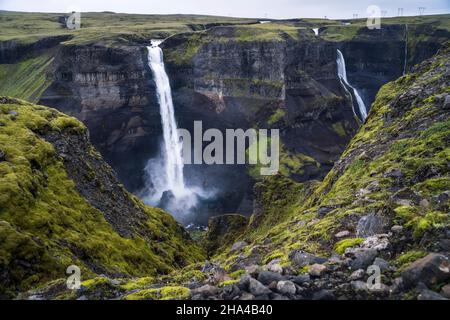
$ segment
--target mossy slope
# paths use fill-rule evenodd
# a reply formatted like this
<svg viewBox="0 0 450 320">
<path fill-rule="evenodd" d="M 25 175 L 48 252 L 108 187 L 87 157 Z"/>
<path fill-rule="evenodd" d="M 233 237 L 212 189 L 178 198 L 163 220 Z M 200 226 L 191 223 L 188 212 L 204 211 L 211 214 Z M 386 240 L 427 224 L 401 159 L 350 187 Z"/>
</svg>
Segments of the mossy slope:
<svg viewBox="0 0 450 320">
<path fill-rule="evenodd" d="M 1 97 L 0 102 L 0 230 L 0 297 L 13 297 L 17 292 L 26 290 L 51 280 L 64 277 L 67 266 L 74 264 L 81 268 L 83 280 L 102 273 L 114 276 L 145 276 L 171 272 L 174 268 L 203 259 L 203 253 L 189 238 L 184 231 L 172 217 L 161 210 L 148 207 L 118 185 L 124 198 L 106 197 L 109 185 L 98 185 L 99 190 L 107 190 L 94 200 L 103 202 L 106 206 L 97 205 L 80 194 L 78 174 L 69 171 L 67 154 L 57 154 L 57 146 L 67 137 L 72 139 L 72 149 L 92 150 L 84 156 L 89 164 L 93 158 L 101 162 L 85 179 L 99 182 L 99 177 L 111 175 L 109 166 L 102 162 L 100 157 L 87 140 L 87 130 L 80 122 L 53 109 L 35 105 L 19 100 Z M 130 221 L 138 221 L 128 226 L 126 236 L 120 227 L 112 223 L 116 220 L 106 218 L 118 205 L 117 200 L 128 202 L 131 212 Z M 50 143 L 43 138 L 54 135 L 63 137 Z"/>
<path fill-rule="evenodd" d="M 449 149 L 450 117 L 448 102 L 450 91 L 450 47 L 448 43 L 436 56 L 415 67 L 412 73 L 385 85 L 378 94 L 366 122 L 350 143 L 343 155 L 323 181 L 315 185 L 311 192 L 301 184 L 289 182 L 287 178 L 274 176 L 261 182 L 257 189 L 257 211 L 252 219 L 260 221 L 239 238 L 260 245 L 269 238 L 271 242 L 266 247 L 260 262 L 266 261 L 275 254 L 285 261 L 292 250 L 299 249 L 328 256 L 335 252 L 342 253 L 346 247 L 357 245 L 362 241 L 357 234 L 357 225 L 362 216 L 373 214 L 384 218 L 387 233 L 392 225 L 401 225 L 410 236 L 398 245 L 398 254 L 405 251 L 420 252 L 433 251 L 440 238 L 444 237 L 450 225 L 448 194 L 450 187 L 449 167 L 450 157 Z M 229 266 L 234 260 L 232 255 L 223 252 L 215 259 Z M 349 231 L 345 240 L 334 235 L 344 230 Z"/>
</svg>

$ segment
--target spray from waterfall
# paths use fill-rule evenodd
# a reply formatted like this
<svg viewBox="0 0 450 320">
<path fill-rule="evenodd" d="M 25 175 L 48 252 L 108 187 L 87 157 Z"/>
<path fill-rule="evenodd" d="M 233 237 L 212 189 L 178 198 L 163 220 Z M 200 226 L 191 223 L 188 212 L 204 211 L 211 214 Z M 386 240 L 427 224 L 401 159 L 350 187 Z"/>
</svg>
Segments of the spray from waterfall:
<svg viewBox="0 0 450 320">
<path fill-rule="evenodd" d="M 347 77 L 345 60 L 342 53 L 338 48 L 337 53 L 337 58 L 336 63 L 337 61 L 338 76 L 345 90 L 349 93 L 352 98 L 352 105 L 353 103 L 353 96 L 355 97 L 359 112 L 363 122 L 367 117 L 367 110 L 365 105 L 357 89 L 352 86 L 348 81 Z M 351 90 L 353 94 L 351 94 L 347 88 Z"/>
<path fill-rule="evenodd" d="M 408 26 L 409 25 L 405 24 L 405 38 L 404 55 L 404 60 L 403 75 L 406 75 L 407 67 L 408 49 Z"/>
</svg>

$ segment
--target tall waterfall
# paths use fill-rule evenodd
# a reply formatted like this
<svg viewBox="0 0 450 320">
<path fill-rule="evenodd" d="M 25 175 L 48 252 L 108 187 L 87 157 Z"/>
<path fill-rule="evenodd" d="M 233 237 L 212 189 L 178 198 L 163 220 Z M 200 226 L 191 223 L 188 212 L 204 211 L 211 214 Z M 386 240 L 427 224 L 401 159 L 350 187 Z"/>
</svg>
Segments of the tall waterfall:
<svg viewBox="0 0 450 320">
<path fill-rule="evenodd" d="M 185 185 L 183 170 L 184 166 L 182 149 L 183 145 L 178 135 L 177 126 L 169 79 L 165 69 L 162 50 L 158 45 L 163 41 L 157 40 L 152 40 L 152 45 L 147 47 L 148 51 L 148 64 L 152 72 L 156 87 L 156 93 L 159 105 L 163 135 L 163 140 L 159 156 L 148 160 L 146 167 L 145 188 L 141 191 L 140 195 L 147 204 L 161 207 L 173 214 L 176 218 L 182 222 L 186 222 L 191 211 L 197 205 L 198 197 L 203 196 L 201 188 L 189 187 Z"/>
<path fill-rule="evenodd" d="M 175 117 L 174 109 L 169 79 L 165 70 L 163 58 L 163 53 L 158 42 L 152 42 L 152 46 L 147 47 L 148 51 L 148 61 L 153 74 L 156 86 L 156 91 L 160 109 L 161 120 L 163 132 L 164 146 L 163 155 L 166 162 L 164 170 L 166 182 L 166 189 L 172 191 L 175 197 L 182 195 L 185 191 L 183 172 L 182 144 L 179 139 Z"/>
<path fill-rule="evenodd" d="M 408 49 L 408 26 L 409 25 L 405 24 L 405 38 L 404 55 L 404 60 L 403 75 L 406 75 L 407 67 Z"/>
<path fill-rule="evenodd" d="M 367 110 L 365 105 L 357 90 L 349 83 L 347 78 L 345 60 L 343 54 L 338 48 L 337 53 L 337 58 L 336 63 L 337 61 L 338 76 L 347 92 L 349 87 L 352 92 L 353 92 L 353 96 L 350 92 L 350 95 L 355 97 L 358 106 L 359 112 L 361 116 L 363 122 L 367 117 Z M 352 99 L 352 104 L 353 102 L 353 97 Z"/>
</svg>

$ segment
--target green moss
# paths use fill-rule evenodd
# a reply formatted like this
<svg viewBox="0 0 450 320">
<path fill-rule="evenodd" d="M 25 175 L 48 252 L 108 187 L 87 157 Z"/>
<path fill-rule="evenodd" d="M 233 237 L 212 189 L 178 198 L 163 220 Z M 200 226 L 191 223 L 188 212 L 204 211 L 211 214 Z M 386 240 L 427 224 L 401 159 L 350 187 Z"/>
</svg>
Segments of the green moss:
<svg viewBox="0 0 450 320">
<path fill-rule="evenodd" d="M 60 116 L 53 120 L 52 120 L 50 124 L 53 129 L 59 131 L 68 130 L 72 130 L 76 132 L 82 132 L 86 130 L 86 127 L 76 119 L 72 117 L 66 116 Z"/>
<path fill-rule="evenodd" d="M 190 291 L 188 288 L 177 286 L 167 286 L 162 288 L 152 289 L 148 289 L 139 291 L 125 296 L 123 300 L 187 300 L 190 296 Z"/>
<path fill-rule="evenodd" d="M 88 299 L 92 300 L 103 299 L 101 300 L 108 299 L 112 299 L 125 292 L 125 290 L 117 285 L 112 283 L 108 278 L 102 277 L 95 277 L 97 278 L 90 279 L 82 282 L 81 285 L 83 289 L 83 293 Z"/>
<path fill-rule="evenodd" d="M 207 275 L 200 270 L 190 270 L 187 268 L 185 268 L 179 271 L 176 271 L 169 276 L 172 278 L 172 282 L 177 283 L 188 283 L 192 281 L 202 281 L 206 279 Z"/>
<path fill-rule="evenodd" d="M 311 266 L 308 265 L 304 266 L 298 269 L 298 273 L 301 274 L 305 274 L 309 273 L 310 269 L 310 267 Z"/>
<path fill-rule="evenodd" d="M 130 291 L 138 289 L 142 289 L 149 286 L 150 285 L 155 281 L 155 278 L 153 277 L 142 277 L 144 278 L 139 278 L 128 281 L 120 286 L 122 288 L 125 290 Z"/>
<path fill-rule="evenodd" d="M 85 128 L 79 122 L 52 109 L 10 99 L 10 103 L 0 104 L 0 148 L 6 154 L 5 161 L 0 161 L 0 214 L 2 222 L 0 226 L 0 266 L 2 270 L 8 270 L 8 275 L 13 287 L 0 287 L 0 296 L 7 291 L 26 290 L 49 281 L 66 276 L 65 271 L 69 265 L 79 265 L 83 278 L 93 277 L 97 270 L 105 274 L 137 276 L 151 276 L 160 273 L 168 273 L 181 264 L 193 263 L 204 258 L 202 251 L 185 237 L 179 224 L 170 216 L 161 210 L 147 207 L 140 201 L 135 199 L 136 203 L 148 216 L 147 223 L 149 230 L 158 241 L 152 242 L 138 236 L 127 238 L 120 236 L 106 220 L 103 213 L 89 204 L 77 191 L 74 181 L 69 178 L 62 159 L 56 155 L 53 145 L 41 138 L 41 134 L 54 130 L 58 127 L 69 129 Z M 31 262 L 29 268 L 16 264 L 18 260 Z M 18 114 L 11 117 L 11 112 Z"/>
<path fill-rule="evenodd" d="M 347 134 L 344 127 L 342 122 L 337 122 L 332 125 L 332 127 L 337 134 L 341 137 L 345 137 Z"/>
<path fill-rule="evenodd" d="M 231 285 L 239 283 L 241 281 L 238 279 L 234 279 L 230 280 L 227 280 L 222 282 L 218 284 L 218 287 L 221 288 Z"/>
<path fill-rule="evenodd" d="M 127 300 L 158 300 L 159 296 L 159 289 L 146 289 L 130 294 L 127 295 L 122 299 Z"/>
<path fill-rule="evenodd" d="M 271 126 L 273 125 L 284 118 L 286 113 L 285 110 L 281 109 L 277 109 L 270 117 L 267 122 Z"/>
<path fill-rule="evenodd" d="M 320 167 L 320 163 L 311 157 L 301 153 L 293 153 L 286 149 L 281 140 L 279 143 L 279 164 L 278 173 L 286 177 L 293 176 L 300 176 L 304 174 L 310 174 L 314 169 L 318 170 Z M 255 159 L 250 157 L 259 154 L 259 151 L 263 144 L 267 144 L 267 150 L 271 150 L 271 138 L 266 136 L 263 140 L 260 136 L 259 139 L 249 146 L 249 147 L 246 151 L 246 156 L 249 160 L 249 163 L 257 163 L 249 166 L 248 172 L 250 176 L 257 180 L 261 180 L 264 176 L 261 175 L 261 168 L 263 167 L 258 158 Z"/>
<path fill-rule="evenodd" d="M 358 245 L 362 243 L 366 239 L 362 238 L 352 238 L 348 239 L 344 239 L 340 241 L 335 244 L 334 249 L 337 253 L 342 254 L 344 253 L 347 248 L 350 248 Z"/>
<path fill-rule="evenodd" d="M 238 279 L 239 278 L 244 274 L 246 273 L 245 269 L 241 269 L 237 270 L 229 274 L 230 277 L 234 279 Z"/>
<path fill-rule="evenodd" d="M 402 268 L 417 260 L 426 256 L 427 252 L 419 250 L 411 250 L 402 254 L 395 259 L 394 263 L 397 267 Z"/>
<path fill-rule="evenodd" d="M 450 225 L 450 218 L 448 214 L 443 212 L 433 211 L 434 212 L 429 212 L 424 215 L 426 216 L 421 217 L 416 220 L 411 221 L 408 225 L 413 227 L 413 236 L 416 238 L 420 238 L 425 232 L 430 231 L 437 228 L 446 226 Z"/>
<path fill-rule="evenodd" d="M 445 213 L 437 211 L 428 212 L 424 213 L 424 209 L 420 207 L 416 206 L 400 206 L 394 209 L 399 220 L 396 221 L 404 225 L 408 228 L 412 229 L 414 238 L 420 238 L 425 232 L 436 228 L 443 227 L 446 225 L 450 225 L 450 217 Z"/>
<path fill-rule="evenodd" d="M 273 260 L 280 258 L 287 258 L 285 253 L 283 251 L 279 250 L 274 250 L 276 251 L 272 252 L 264 258 L 264 263 L 267 264 Z"/>
</svg>

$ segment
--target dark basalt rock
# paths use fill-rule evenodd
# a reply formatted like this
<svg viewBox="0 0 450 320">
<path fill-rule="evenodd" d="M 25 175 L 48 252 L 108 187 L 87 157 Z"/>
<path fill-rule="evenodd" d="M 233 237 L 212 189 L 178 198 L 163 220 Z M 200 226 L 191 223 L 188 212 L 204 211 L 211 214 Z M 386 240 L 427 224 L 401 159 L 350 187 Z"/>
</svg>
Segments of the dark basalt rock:
<svg viewBox="0 0 450 320">
<path fill-rule="evenodd" d="M 450 278 L 450 260 L 447 256 L 440 254 L 435 253 L 431 253 L 423 258 L 416 261 L 409 266 L 402 272 L 402 276 L 403 282 L 406 287 L 411 287 L 420 282 L 424 283 L 425 285 L 430 286 L 440 283 L 444 282 Z"/>
</svg>

